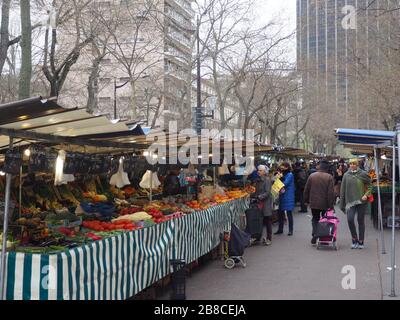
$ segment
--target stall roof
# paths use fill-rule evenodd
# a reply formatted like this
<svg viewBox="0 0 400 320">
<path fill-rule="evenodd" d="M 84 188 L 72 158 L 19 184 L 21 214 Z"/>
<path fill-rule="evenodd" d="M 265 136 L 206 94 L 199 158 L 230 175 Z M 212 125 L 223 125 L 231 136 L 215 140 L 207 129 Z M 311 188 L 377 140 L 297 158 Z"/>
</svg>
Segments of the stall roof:
<svg viewBox="0 0 400 320">
<path fill-rule="evenodd" d="M 347 129 L 340 128 L 336 130 L 336 135 L 339 141 L 346 143 L 366 144 L 371 145 L 378 145 L 390 142 L 396 137 L 396 133 L 391 131 L 371 130 Z"/>
<path fill-rule="evenodd" d="M 362 144 L 350 143 L 344 143 L 343 146 L 348 149 L 350 149 L 352 154 L 355 155 L 368 155 L 370 156 L 374 154 L 374 147 L 375 145 Z M 391 146 L 387 146 L 379 149 L 382 151 L 380 152 L 386 155 L 391 156 L 393 152 L 393 150 Z"/>
<path fill-rule="evenodd" d="M 56 114 L 64 112 L 67 110 L 62 107 L 58 105 L 55 98 L 44 99 L 40 96 L 41 97 L 30 98 L 18 101 L 0 105 L 0 114 L 1 112 L 0 124 L 4 124 L 43 117 L 43 116 Z"/>
<path fill-rule="evenodd" d="M 177 148 L 183 145 L 189 146 L 198 145 L 202 147 L 208 144 L 212 148 L 212 140 L 206 137 L 200 137 L 194 134 L 189 142 L 184 139 L 180 141 L 178 132 L 166 132 L 159 128 L 152 129 L 127 122 L 114 123 L 104 116 L 97 116 L 90 114 L 84 109 L 69 109 L 61 107 L 54 98 L 45 100 L 41 97 L 38 97 L 6 104 L 0 105 L 0 109 L 7 112 L 0 125 L 0 150 L 9 148 L 9 136 L 15 137 L 14 142 L 15 146 L 28 144 L 36 142 L 45 142 L 55 145 L 65 144 L 75 146 L 85 146 L 85 151 L 101 153 L 137 149 L 146 149 L 155 141 L 153 136 L 158 136 L 158 143 L 167 146 L 172 141 L 176 141 Z M 248 146 L 254 148 L 254 152 L 273 150 L 272 146 L 258 144 L 251 141 L 241 141 L 242 150 Z M 227 150 L 232 150 L 234 145 L 229 143 L 223 147 Z M 217 137 L 213 140 L 224 144 L 224 140 Z"/>
<path fill-rule="evenodd" d="M 128 126 L 123 122 L 113 123 L 104 116 L 95 116 L 82 109 L 69 109 L 61 107 L 54 98 L 45 99 L 38 97 L 0 105 L 0 111 L 2 115 L 0 122 L 0 149 L 8 149 L 9 139 L 9 134 L 15 137 L 15 145 L 22 145 L 40 141 L 46 141 L 46 137 L 54 137 L 54 139 L 48 139 L 56 143 L 61 143 L 62 139 L 61 137 L 65 137 L 65 144 L 83 144 L 86 142 L 90 145 L 105 145 L 112 146 L 113 141 L 109 141 L 105 144 L 81 137 L 84 135 L 111 134 L 115 132 L 129 131 Z M 119 147 L 128 147 L 128 145 L 119 144 Z"/>
<path fill-rule="evenodd" d="M 277 149 L 272 151 L 271 153 L 276 154 L 280 154 L 285 156 L 294 157 L 300 157 L 304 158 L 309 159 L 317 158 L 318 156 L 310 152 L 303 149 L 290 147 L 282 147 L 284 148 Z"/>
</svg>

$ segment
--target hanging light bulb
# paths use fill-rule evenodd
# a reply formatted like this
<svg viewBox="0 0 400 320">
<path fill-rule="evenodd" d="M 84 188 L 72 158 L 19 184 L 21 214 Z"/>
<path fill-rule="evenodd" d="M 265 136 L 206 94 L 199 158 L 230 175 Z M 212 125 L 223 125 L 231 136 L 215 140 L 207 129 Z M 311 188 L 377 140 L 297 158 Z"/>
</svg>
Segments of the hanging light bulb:
<svg viewBox="0 0 400 320">
<path fill-rule="evenodd" d="M 5 176 L 6 173 L 4 171 L 0 171 L 0 176 Z"/>
<path fill-rule="evenodd" d="M 143 156 L 147 157 L 148 155 L 149 157 L 149 152 L 148 151 L 144 151 L 143 154 Z"/>
<path fill-rule="evenodd" d="M 24 155 L 27 157 L 30 157 L 31 153 L 30 149 L 29 148 L 24 151 Z"/>
</svg>

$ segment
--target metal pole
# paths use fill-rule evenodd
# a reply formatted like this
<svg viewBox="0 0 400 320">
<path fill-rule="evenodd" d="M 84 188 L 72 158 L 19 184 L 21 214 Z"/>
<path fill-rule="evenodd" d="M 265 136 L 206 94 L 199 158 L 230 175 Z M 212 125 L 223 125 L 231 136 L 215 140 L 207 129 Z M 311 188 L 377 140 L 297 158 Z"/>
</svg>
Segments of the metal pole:
<svg viewBox="0 0 400 320">
<path fill-rule="evenodd" d="M 151 177 L 150 186 L 150 202 L 152 202 L 152 194 L 153 180 L 153 173 L 151 170 L 151 175 L 150 179 Z"/>
<path fill-rule="evenodd" d="M 378 192 L 377 190 L 378 198 L 378 220 L 381 236 L 382 254 L 386 254 L 384 238 L 384 234 L 382 216 L 381 197 L 380 188 L 379 167 L 377 155 L 377 148 L 378 147 L 374 146 L 375 169 L 377 180 L 377 186 Z"/>
<path fill-rule="evenodd" d="M 21 218 L 22 212 L 22 173 L 23 175 L 22 165 L 20 168 L 20 173 L 19 190 L 19 218 Z"/>
<path fill-rule="evenodd" d="M 3 227 L 2 250 L 1 258 L 0 273 L 0 300 L 4 300 L 5 284 L 5 276 L 6 254 L 7 239 L 8 227 L 8 221 L 10 202 L 10 194 L 12 175 L 7 173 L 6 176 L 5 202 L 3 221 Z M 11 136 L 9 145 L 10 149 L 13 147 L 13 139 Z"/>
<path fill-rule="evenodd" d="M 197 97 L 196 118 L 196 129 L 197 135 L 201 135 L 202 122 L 201 111 L 201 77 L 200 56 L 200 30 L 199 32 L 200 26 L 200 21 L 198 16 L 197 18 L 197 36 L 196 34 L 197 40 Z"/>
<path fill-rule="evenodd" d="M 396 269 L 395 262 L 395 224 L 396 202 L 396 183 L 395 179 L 396 171 L 396 145 L 394 141 L 393 145 L 392 174 L 392 226 L 392 230 L 391 253 L 391 292 L 389 296 L 391 297 L 395 297 L 396 296 L 395 291 L 395 267 Z M 400 143 L 400 135 L 399 133 L 397 137 L 398 139 L 398 143 Z M 400 161 L 400 156 L 399 158 L 399 163 Z M 399 152 L 400 154 L 400 149 Z"/>
<path fill-rule="evenodd" d="M 217 185 L 216 176 L 216 168 L 214 165 L 213 170 L 213 175 L 214 187 L 215 189 Z"/>
<path fill-rule="evenodd" d="M 117 109 L 116 94 L 117 91 L 116 78 L 114 78 L 114 120 L 117 119 Z"/>
</svg>

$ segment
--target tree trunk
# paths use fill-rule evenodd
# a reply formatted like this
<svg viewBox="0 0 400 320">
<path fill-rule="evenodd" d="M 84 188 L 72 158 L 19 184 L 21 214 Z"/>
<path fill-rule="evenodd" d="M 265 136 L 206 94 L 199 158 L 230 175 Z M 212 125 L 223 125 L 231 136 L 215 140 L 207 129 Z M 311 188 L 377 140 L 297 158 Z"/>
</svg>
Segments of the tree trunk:
<svg viewBox="0 0 400 320">
<path fill-rule="evenodd" d="M 31 25 L 30 4 L 30 0 L 20 0 L 21 20 L 21 52 L 22 58 L 20 75 L 19 82 L 19 99 L 25 99 L 30 97 L 30 88 L 32 73 L 32 42 L 31 35 L 32 29 Z"/>
<path fill-rule="evenodd" d="M 161 97 L 159 97 L 158 100 L 157 108 L 154 116 L 152 121 L 151 128 L 152 130 L 155 127 L 157 119 L 159 118 L 159 115 L 162 103 L 163 98 Z"/>
<path fill-rule="evenodd" d="M 9 45 L 9 22 L 10 8 L 10 4 L 11 0 L 4 0 L 2 1 L 1 16 L 0 38 L 0 76 L 2 73 L 2 71 L 7 57 L 7 53 Z"/>
<path fill-rule="evenodd" d="M 87 106 L 87 110 L 89 113 L 93 113 L 97 105 L 96 101 L 97 89 L 99 70 L 99 69 L 101 58 L 97 58 L 93 61 L 92 65 L 92 69 L 89 77 L 88 84 L 88 95 Z"/>
<path fill-rule="evenodd" d="M 272 144 L 272 145 L 276 143 L 276 128 L 271 128 L 270 131 L 270 144 Z"/>
<path fill-rule="evenodd" d="M 134 80 L 132 80 L 130 81 L 131 89 L 131 101 L 132 115 L 132 119 L 135 120 L 137 119 L 137 111 L 136 94 L 136 85 Z"/>
</svg>

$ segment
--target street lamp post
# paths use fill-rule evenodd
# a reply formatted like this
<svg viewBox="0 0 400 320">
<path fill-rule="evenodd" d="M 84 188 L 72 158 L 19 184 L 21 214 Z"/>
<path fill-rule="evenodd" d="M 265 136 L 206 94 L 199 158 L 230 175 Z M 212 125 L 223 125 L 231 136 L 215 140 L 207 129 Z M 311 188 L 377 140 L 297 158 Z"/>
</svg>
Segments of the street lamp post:
<svg viewBox="0 0 400 320">
<path fill-rule="evenodd" d="M 197 19 L 197 29 L 196 33 L 197 41 L 197 97 L 196 118 L 196 129 L 197 135 L 201 135 L 202 123 L 201 101 L 201 77 L 200 56 L 200 20 L 198 16 Z"/>
</svg>

